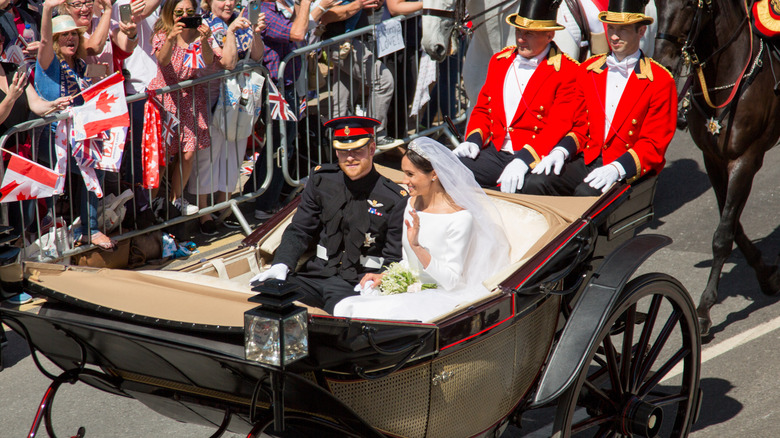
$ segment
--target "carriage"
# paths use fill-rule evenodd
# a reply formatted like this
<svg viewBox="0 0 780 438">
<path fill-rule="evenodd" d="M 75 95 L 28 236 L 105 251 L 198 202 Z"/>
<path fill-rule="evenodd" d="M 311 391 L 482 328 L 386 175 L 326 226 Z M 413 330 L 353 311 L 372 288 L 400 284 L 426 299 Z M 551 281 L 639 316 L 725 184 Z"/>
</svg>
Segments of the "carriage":
<svg viewBox="0 0 780 438">
<path fill-rule="evenodd" d="M 50 410 L 58 388 L 64 383 L 82 382 L 112 394 L 134 398 L 156 411 L 177 420 L 213 426 L 215 438 L 227 431 L 245 434 L 298 437 L 495 437 L 532 408 L 554 411 L 553 436 L 686 436 L 695 421 L 701 397 L 699 387 L 700 343 L 694 307 L 686 290 L 676 279 L 662 273 L 634 275 L 648 257 L 671 240 L 659 235 L 636 235 L 636 228 L 652 219 L 655 177 L 632 185 L 617 184 L 599 198 L 560 198 L 497 194 L 491 195 L 505 222 L 511 245 L 511 264 L 484 284 L 491 293 L 426 322 L 339 318 L 291 304 L 295 292 L 276 282 L 249 289 L 247 280 L 271 256 L 296 207 L 293 202 L 247 237 L 241 246 L 172 272 L 102 270 L 40 263 L 10 264 L 1 271 L 4 287 L 22 276 L 24 289 L 47 300 L 30 310 L 0 306 L 1 320 L 26 339 L 37 365 L 53 381 L 43 400 L 30 435 L 35 437 L 40 423 L 55 437 Z M 58 375 L 41 367 L 36 354 L 43 354 L 62 370 Z"/>
</svg>

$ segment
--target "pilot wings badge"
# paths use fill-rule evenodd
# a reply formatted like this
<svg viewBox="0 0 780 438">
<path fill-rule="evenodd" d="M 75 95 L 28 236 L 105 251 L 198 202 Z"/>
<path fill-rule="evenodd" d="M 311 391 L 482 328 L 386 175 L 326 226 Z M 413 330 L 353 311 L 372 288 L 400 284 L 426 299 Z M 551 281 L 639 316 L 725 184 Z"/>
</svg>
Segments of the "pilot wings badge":
<svg viewBox="0 0 780 438">
<path fill-rule="evenodd" d="M 368 204 L 372 207 L 376 208 L 383 207 L 383 204 L 375 200 L 367 200 Z"/>
</svg>

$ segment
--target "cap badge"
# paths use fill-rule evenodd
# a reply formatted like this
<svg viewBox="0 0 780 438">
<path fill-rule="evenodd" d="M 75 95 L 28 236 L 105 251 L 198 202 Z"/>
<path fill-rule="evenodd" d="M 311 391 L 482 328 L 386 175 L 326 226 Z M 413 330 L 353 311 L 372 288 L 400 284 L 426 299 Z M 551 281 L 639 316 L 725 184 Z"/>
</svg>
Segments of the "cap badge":
<svg viewBox="0 0 780 438">
<path fill-rule="evenodd" d="M 346 135 L 350 135 L 350 130 L 348 126 L 344 128 L 344 132 Z"/>
</svg>

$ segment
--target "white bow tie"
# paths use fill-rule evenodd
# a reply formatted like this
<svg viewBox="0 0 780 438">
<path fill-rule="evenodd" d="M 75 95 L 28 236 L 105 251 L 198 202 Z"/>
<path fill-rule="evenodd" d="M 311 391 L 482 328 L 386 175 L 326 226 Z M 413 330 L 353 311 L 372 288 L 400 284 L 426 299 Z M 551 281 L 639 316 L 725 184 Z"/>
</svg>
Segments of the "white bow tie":
<svg viewBox="0 0 780 438">
<path fill-rule="evenodd" d="M 606 63 L 609 70 L 613 71 L 618 72 L 624 76 L 628 76 L 635 66 L 638 59 L 634 58 L 625 58 L 621 61 L 618 61 L 613 55 L 609 55 L 606 59 Z"/>
<path fill-rule="evenodd" d="M 539 61 L 536 57 L 532 58 L 527 58 L 518 55 L 515 59 L 515 63 L 517 67 L 532 67 L 534 68 L 538 66 L 539 62 Z"/>
</svg>

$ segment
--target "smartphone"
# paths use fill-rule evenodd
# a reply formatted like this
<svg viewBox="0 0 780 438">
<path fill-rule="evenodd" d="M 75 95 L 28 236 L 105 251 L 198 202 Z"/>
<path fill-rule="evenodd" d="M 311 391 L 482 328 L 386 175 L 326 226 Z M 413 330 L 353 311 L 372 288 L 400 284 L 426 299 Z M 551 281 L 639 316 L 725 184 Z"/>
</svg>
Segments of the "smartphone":
<svg viewBox="0 0 780 438">
<path fill-rule="evenodd" d="M 184 23 L 184 27 L 194 29 L 198 28 L 202 23 L 202 15 L 196 15 L 194 16 L 185 16 L 180 18 L 179 22 Z"/>
<path fill-rule="evenodd" d="M 87 64 L 85 76 L 92 78 L 98 78 L 106 76 L 108 72 L 106 65 L 102 64 Z"/>
<path fill-rule="evenodd" d="M 123 4 L 119 6 L 120 18 L 120 20 L 124 23 L 130 23 L 131 19 L 132 12 L 131 5 L 129 4 Z"/>
<path fill-rule="evenodd" d="M 249 13 L 248 11 L 249 16 L 248 17 L 250 22 L 253 28 L 257 24 L 258 18 L 261 12 L 261 7 L 260 2 L 256 0 L 251 0 L 248 5 Z"/>
</svg>

